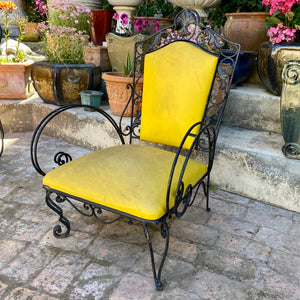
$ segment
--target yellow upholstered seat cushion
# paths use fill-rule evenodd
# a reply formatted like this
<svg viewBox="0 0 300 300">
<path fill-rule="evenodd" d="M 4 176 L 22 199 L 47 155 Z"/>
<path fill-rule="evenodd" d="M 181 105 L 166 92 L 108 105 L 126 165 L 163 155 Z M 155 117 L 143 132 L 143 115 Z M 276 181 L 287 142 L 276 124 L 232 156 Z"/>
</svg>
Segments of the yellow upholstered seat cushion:
<svg viewBox="0 0 300 300">
<path fill-rule="evenodd" d="M 95 203 L 117 210 L 142 219 L 151 220 L 156 220 L 162 217 L 166 212 L 166 197 L 169 175 L 175 154 L 171 152 L 152 147 L 139 145 L 120 145 L 91 153 L 72 161 L 53 170 L 46 174 L 43 180 L 44 185 L 54 190 Z M 207 167 L 195 160 L 190 160 L 184 178 L 185 185 L 190 184 L 195 185 L 199 180 L 207 171 Z M 175 180 L 171 190 L 171 207 L 173 207 L 177 181 L 180 171 L 177 167 L 175 176 Z M 184 157 L 181 156 L 179 164 L 181 168 Z"/>
<path fill-rule="evenodd" d="M 218 56 L 208 53 L 202 49 L 186 41 L 177 41 L 166 46 L 145 56 L 144 79 L 143 87 L 142 106 L 141 127 L 140 136 L 141 140 L 164 144 L 178 147 L 180 144 L 186 132 L 193 124 L 202 120 L 210 90 L 212 85 L 218 60 Z M 189 147 L 191 141 L 187 141 L 185 148 Z"/>
</svg>

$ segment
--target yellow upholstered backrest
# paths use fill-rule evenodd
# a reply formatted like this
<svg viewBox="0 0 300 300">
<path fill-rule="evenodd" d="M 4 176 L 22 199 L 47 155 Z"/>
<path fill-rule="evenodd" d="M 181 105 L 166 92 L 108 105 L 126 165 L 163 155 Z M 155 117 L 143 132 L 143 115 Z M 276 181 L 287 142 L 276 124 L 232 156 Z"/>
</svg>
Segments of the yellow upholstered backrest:
<svg viewBox="0 0 300 300">
<path fill-rule="evenodd" d="M 145 56 L 144 79 L 142 102 L 142 109 L 140 138 L 142 140 L 174 146 L 179 146 L 182 139 L 188 129 L 195 123 L 201 121 L 203 116 L 218 61 L 218 57 L 186 41 L 177 41 L 164 47 Z M 184 147 L 189 147 L 188 140 Z"/>
</svg>

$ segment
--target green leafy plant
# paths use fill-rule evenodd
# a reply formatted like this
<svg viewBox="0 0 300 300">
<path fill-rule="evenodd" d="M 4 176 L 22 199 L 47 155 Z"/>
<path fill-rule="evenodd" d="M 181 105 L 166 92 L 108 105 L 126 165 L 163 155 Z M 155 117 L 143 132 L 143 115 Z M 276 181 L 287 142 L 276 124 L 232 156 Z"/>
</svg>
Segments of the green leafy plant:
<svg viewBox="0 0 300 300">
<path fill-rule="evenodd" d="M 174 7 L 168 0 L 145 0 L 137 7 L 136 12 L 136 16 L 145 17 L 154 17 L 158 15 L 159 16 L 167 18 L 171 18 L 175 16 L 175 15 L 182 9 L 178 7 Z"/>
<path fill-rule="evenodd" d="M 130 77 L 132 76 L 134 64 L 133 63 L 131 60 L 129 53 L 128 52 L 126 60 L 126 64 L 124 64 L 124 77 Z"/>
<path fill-rule="evenodd" d="M 106 10 L 111 10 L 114 8 L 109 4 L 108 0 L 103 0 L 102 8 Z"/>
<path fill-rule="evenodd" d="M 20 44 L 24 37 L 24 29 L 27 22 L 27 18 L 22 17 L 21 19 L 18 15 L 17 21 L 17 25 L 19 30 L 19 35 L 17 39 L 17 44 L 15 57 L 9 58 L 8 53 L 8 42 L 10 34 L 9 30 L 9 26 L 11 22 L 9 18 L 13 11 L 17 8 L 15 4 L 10 1 L 1 1 L 0 4 L 0 9 L 4 15 L 2 22 L 4 24 L 5 52 L 6 57 L 5 58 L 1 58 L 1 62 L 11 63 L 14 62 L 22 62 L 26 59 L 24 54 L 20 49 Z"/>
</svg>

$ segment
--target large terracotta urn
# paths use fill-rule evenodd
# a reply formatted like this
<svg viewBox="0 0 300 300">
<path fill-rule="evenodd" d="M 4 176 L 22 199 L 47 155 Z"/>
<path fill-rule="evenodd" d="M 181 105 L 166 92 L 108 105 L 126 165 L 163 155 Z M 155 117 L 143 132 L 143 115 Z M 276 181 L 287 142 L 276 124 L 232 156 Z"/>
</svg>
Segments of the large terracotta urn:
<svg viewBox="0 0 300 300">
<path fill-rule="evenodd" d="M 258 12 L 243 12 L 241 13 L 230 13 L 226 14 L 227 20 L 224 26 L 224 31 L 225 37 L 231 41 L 239 43 L 242 51 L 253 51 L 257 52 L 260 45 L 268 39 L 267 34 L 267 30 L 265 24 L 265 19 L 270 13 Z"/>
<path fill-rule="evenodd" d="M 204 17 L 205 18 L 208 16 L 206 12 L 205 13 L 205 8 L 211 7 L 221 1 L 219 0 L 170 0 L 171 3 L 177 6 L 184 8 L 184 9 L 189 8 L 195 9 L 198 13 L 200 17 Z"/>
</svg>

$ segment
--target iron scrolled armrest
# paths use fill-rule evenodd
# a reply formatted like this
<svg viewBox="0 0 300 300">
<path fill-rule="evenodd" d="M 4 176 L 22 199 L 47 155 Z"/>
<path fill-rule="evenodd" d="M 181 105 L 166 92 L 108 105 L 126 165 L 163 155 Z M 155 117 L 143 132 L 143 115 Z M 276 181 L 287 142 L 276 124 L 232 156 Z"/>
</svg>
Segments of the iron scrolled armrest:
<svg viewBox="0 0 300 300">
<path fill-rule="evenodd" d="M 180 154 L 186 141 L 188 137 L 193 138 L 193 141 L 188 151 L 181 169 L 180 177 L 179 177 L 176 190 L 174 208 L 174 212 L 177 217 L 182 217 L 188 207 L 193 202 L 191 202 L 193 187 L 191 184 L 188 184 L 186 189 L 183 182 L 183 177 L 189 160 L 194 149 L 201 150 L 208 153 L 208 161 L 207 166 L 208 170 L 206 174 L 200 179 L 202 179 L 209 173 L 212 168 L 215 150 L 216 139 L 216 135 L 214 127 L 209 124 L 205 126 L 202 122 L 197 122 L 189 128 L 184 137 L 178 149 L 174 159 L 170 173 L 167 192 L 166 201 L 167 212 L 170 217 L 171 215 L 171 210 L 169 206 L 170 192 L 174 174 Z M 198 134 L 192 134 L 192 132 L 196 127 L 200 127 Z M 182 211 L 178 211 L 178 206 L 183 202 L 184 204 Z M 203 143 L 205 142 L 204 137 L 208 140 L 204 148 Z"/>
<path fill-rule="evenodd" d="M 31 161 L 33 165 L 37 172 L 43 176 L 47 174 L 41 169 L 41 168 L 38 162 L 37 153 L 37 148 L 40 137 L 43 131 L 49 122 L 58 115 L 63 112 L 70 109 L 82 107 L 83 108 L 88 108 L 93 110 L 99 113 L 105 117 L 115 129 L 119 137 L 122 144 L 125 144 L 124 137 L 123 139 L 122 133 L 118 125 L 110 115 L 101 109 L 96 107 L 86 105 L 78 104 L 71 104 L 62 106 L 54 110 L 44 117 L 35 130 L 32 138 L 31 145 Z M 59 166 L 73 159 L 69 154 L 62 152 L 58 152 L 55 156 L 54 160 Z"/>
</svg>

